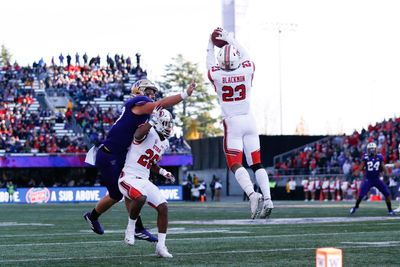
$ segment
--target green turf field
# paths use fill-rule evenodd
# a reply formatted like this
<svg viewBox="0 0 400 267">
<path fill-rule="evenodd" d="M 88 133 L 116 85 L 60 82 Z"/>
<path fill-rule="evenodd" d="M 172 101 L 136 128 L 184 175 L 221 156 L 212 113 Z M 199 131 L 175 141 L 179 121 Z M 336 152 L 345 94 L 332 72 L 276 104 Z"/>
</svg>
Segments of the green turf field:
<svg viewBox="0 0 400 267">
<path fill-rule="evenodd" d="M 0 266 L 187 266 L 315 266 L 315 249 L 319 247 L 334 247 L 343 249 L 345 266 L 400 266 L 400 217 L 388 217 L 384 202 L 363 202 L 355 215 L 349 217 L 348 212 L 353 203 L 347 202 L 337 203 L 305 202 L 275 202 L 276 207 L 270 220 L 249 220 L 248 202 L 230 201 L 225 202 L 185 203 L 169 203 L 169 234 L 167 238 L 167 245 L 174 258 L 170 259 L 157 258 L 154 254 L 155 245 L 144 241 L 137 241 L 132 248 L 123 243 L 124 230 L 127 222 L 127 215 L 121 203 L 100 218 L 107 232 L 102 237 L 90 231 L 82 216 L 84 212 L 91 209 L 95 204 L 13 205 L 0 205 Z M 143 222 L 153 233 L 157 232 L 155 223 L 156 215 L 154 210 L 147 205 L 143 212 Z"/>
</svg>

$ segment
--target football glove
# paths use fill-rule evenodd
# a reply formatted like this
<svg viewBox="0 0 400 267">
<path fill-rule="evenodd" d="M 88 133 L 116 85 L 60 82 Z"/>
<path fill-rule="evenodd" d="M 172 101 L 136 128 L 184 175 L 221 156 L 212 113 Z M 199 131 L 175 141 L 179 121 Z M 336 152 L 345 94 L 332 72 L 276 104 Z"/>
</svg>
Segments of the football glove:
<svg viewBox="0 0 400 267">
<path fill-rule="evenodd" d="M 222 40 L 228 42 L 226 43 L 231 44 L 233 40 L 233 38 L 231 34 L 227 31 L 222 28 L 217 28 L 218 31 L 220 31 L 220 36 L 216 37 L 216 39 Z"/>
<path fill-rule="evenodd" d="M 171 172 L 169 172 L 166 170 L 162 168 L 160 168 L 159 173 L 159 174 L 163 176 L 172 183 L 176 182 L 175 181 L 175 177 L 173 176 Z"/>
<path fill-rule="evenodd" d="M 162 108 L 161 106 L 157 106 L 153 111 L 148 122 L 153 128 L 158 122 L 159 118 L 159 112 Z"/>
</svg>

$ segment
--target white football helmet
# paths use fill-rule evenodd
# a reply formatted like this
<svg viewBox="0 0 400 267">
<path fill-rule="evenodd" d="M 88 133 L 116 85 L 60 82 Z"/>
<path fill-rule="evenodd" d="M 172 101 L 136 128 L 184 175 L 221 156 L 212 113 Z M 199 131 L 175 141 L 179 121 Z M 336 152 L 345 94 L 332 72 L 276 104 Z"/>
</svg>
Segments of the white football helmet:
<svg viewBox="0 0 400 267">
<path fill-rule="evenodd" d="M 139 80 L 134 83 L 131 88 L 131 95 L 134 96 L 140 95 L 144 95 L 144 91 L 148 88 L 153 89 L 155 94 L 158 90 L 155 84 L 150 81 L 151 80 L 145 79 L 141 79 L 143 80 Z"/>
<path fill-rule="evenodd" d="M 164 109 L 161 109 L 157 111 L 157 116 L 156 114 L 157 121 L 155 125 L 154 126 L 155 130 L 161 134 L 166 138 L 170 137 L 173 131 L 174 124 L 172 115 L 168 110 Z"/>
<path fill-rule="evenodd" d="M 374 155 L 376 154 L 377 146 L 374 142 L 371 142 L 367 144 L 367 153 L 370 154 Z"/>
<path fill-rule="evenodd" d="M 240 54 L 238 50 L 232 45 L 228 44 L 228 45 L 223 46 L 220 50 L 217 56 L 217 60 L 219 64 L 220 67 L 225 70 L 234 70 L 238 68 L 240 64 L 241 55 Z"/>
</svg>

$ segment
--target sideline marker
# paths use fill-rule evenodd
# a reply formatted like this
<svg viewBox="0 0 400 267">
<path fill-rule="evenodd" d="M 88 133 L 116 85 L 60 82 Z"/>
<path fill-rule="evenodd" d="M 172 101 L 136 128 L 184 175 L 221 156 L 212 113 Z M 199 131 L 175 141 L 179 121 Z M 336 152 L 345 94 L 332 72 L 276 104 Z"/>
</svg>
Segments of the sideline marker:
<svg viewBox="0 0 400 267">
<path fill-rule="evenodd" d="M 325 248 L 317 248 L 316 251 L 316 267 L 342 267 L 343 265 L 343 259 L 342 250 L 340 249 L 335 248 L 331 247 L 327 247 Z"/>
</svg>

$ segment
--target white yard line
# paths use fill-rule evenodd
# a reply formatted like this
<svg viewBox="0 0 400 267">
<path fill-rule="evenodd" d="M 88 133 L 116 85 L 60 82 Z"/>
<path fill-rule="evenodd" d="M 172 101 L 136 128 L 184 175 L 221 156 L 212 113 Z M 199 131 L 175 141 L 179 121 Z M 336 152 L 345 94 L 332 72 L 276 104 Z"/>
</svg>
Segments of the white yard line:
<svg viewBox="0 0 400 267">
<path fill-rule="evenodd" d="M 68 257 L 62 257 L 56 258 L 52 257 L 46 258 L 40 258 L 18 259 L 12 259 L 0 260 L 0 263 L 11 263 L 39 261 L 44 262 L 49 261 L 55 261 L 78 260 L 90 260 L 113 259 L 135 258 L 148 257 L 155 257 L 155 254 L 145 254 L 143 255 L 139 254 L 134 255 L 112 256 L 110 255 L 104 256 L 100 256 Z M 191 252 L 183 253 L 173 253 L 174 257 L 181 256 L 192 256 L 205 255 L 238 254 L 257 253 L 280 252 L 300 251 L 305 250 L 314 250 L 318 248 L 314 247 L 301 247 L 299 248 L 286 248 L 274 249 L 252 250 L 241 250 L 219 251 Z M 354 248 L 385 247 L 397 247 L 398 245 L 387 244 L 375 245 L 345 246 L 340 247 L 341 249 Z"/>
<path fill-rule="evenodd" d="M 400 244 L 400 241 L 387 241 L 373 242 L 369 241 L 367 242 L 363 241 L 365 242 L 339 242 L 343 244 L 364 245 L 374 246 L 389 245 L 393 245 Z"/>
<path fill-rule="evenodd" d="M 168 234 L 172 234 L 176 235 L 181 234 L 191 234 L 214 233 L 238 234 L 248 234 L 252 232 L 237 229 L 233 228 L 219 228 L 195 229 L 189 229 L 182 227 L 179 228 L 168 228 Z M 80 236 L 83 234 L 96 236 L 92 230 L 80 230 L 79 232 L 61 233 L 54 233 L 32 234 L 10 234 L 0 235 L 0 239 L 3 238 L 29 237 L 45 237 L 50 236 L 48 237 L 57 236 Z M 119 229 L 117 230 L 105 230 L 105 234 L 110 235 L 120 235 L 125 233 L 125 229 Z M 156 228 L 151 229 L 147 229 L 151 232 L 157 232 Z"/>
<path fill-rule="evenodd" d="M 295 224 L 328 223 L 356 222 L 381 221 L 391 220 L 395 220 L 399 221 L 400 217 L 378 216 L 380 217 L 326 217 L 292 218 L 281 218 L 273 219 L 275 218 L 265 220 L 263 219 L 257 219 L 253 220 L 249 219 L 243 219 L 239 220 L 235 219 L 227 220 L 195 220 L 191 221 L 189 220 L 169 221 L 170 224 L 184 224 L 207 225 L 282 225 Z"/>
<path fill-rule="evenodd" d="M 26 223 L 10 222 L 0 222 L 0 227 L 4 227 L 19 226 L 54 226 L 54 224 L 50 224 L 36 223 Z"/>
<path fill-rule="evenodd" d="M 290 237 L 296 237 L 319 236 L 336 236 L 345 235 L 347 236 L 352 235 L 356 235 L 371 234 L 371 232 L 335 232 L 331 233 L 314 233 L 294 234 L 274 235 L 240 236 L 232 236 L 210 237 L 206 237 L 184 238 L 168 238 L 169 242 L 173 241 L 186 242 L 184 241 L 207 240 L 230 240 L 253 239 L 269 239 L 278 238 L 278 239 Z M 52 242 L 48 243 L 46 242 L 42 243 L 38 242 L 32 243 L 8 244 L 0 245 L 0 247 L 9 247 L 48 246 L 74 245 L 95 244 L 123 243 L 122 237 L 120 240 L 91 241 L 62 242 Z M 393 233 L 396 231 L 381 231 L 376 234 L 389 233 Z"/>
</svg>

